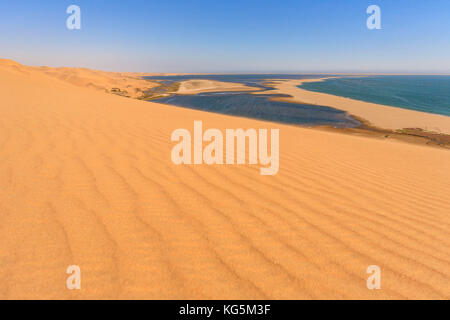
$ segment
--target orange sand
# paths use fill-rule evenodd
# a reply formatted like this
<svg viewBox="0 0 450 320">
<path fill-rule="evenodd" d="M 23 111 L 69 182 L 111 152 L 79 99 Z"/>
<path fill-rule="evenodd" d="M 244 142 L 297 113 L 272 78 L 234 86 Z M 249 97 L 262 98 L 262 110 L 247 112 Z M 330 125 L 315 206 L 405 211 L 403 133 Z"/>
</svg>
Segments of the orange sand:
<svg viewBox="0 0 450 320">
<path fill-rule="evenodd" d="M 142 73 L 133 73 L 107 72 L 82 68 L 60 68 L 38 67 L 23 66 L 16 62 L 10 60 L 0 59 L 0 68 L 8 66 L 14 70 L 25 75 L 38 72 L 70 83 L 80 87 L 93 89 L 104 92 L 116 92 L 132 98 L 137 98 L 143 95 L 143 91 L 150 89 L 159 85 L 159 84 L 142 79 L 142 76 L 147 75 Z"/>
<path fill-rule="evenodd" d="M 40 70 L 2 62 L 0 68 L 0 299 L 79 299 L 83 298 L 206 299 L 390 299 L 395 298 L 450 299 L 450 154 L 448 150 L 340 134 L 209 113 L 129 99 L 86 89 L 54 78 Z M 280 170 L 277 176 L 260 176 L 258 166 L 175 166 L 170 159 L 172 131 L 178 128 L 192 129 L 194 120 L 202 120 L 205 128 L 280 128 Z M 82 268 L 82 288 L 79 292 L 66 290 L 66 267 L 76 264 Z M 381 290 L 370 291 L 366 287 L 368 265 L 379 265 L 382 271 Z"/>
</svg>

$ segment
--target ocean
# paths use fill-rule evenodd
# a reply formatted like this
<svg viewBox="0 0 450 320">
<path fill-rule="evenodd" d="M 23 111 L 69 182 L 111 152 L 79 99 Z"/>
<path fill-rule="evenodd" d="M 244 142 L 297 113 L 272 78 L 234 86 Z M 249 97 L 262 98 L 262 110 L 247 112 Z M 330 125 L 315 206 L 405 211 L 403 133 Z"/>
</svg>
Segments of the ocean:
<svg viewBox="0 0 450 320">
<path fill-rule="evenodd" d="M 335 95 L 380 104 L 425 112 L 450 116 L 450 76 L 371 76 L 367 77 L 348 77 L 332 79 L 328 79 L 322 82 L 317 82 L 305 83 L 299 87 L 307 90 Z"/>
</svg>

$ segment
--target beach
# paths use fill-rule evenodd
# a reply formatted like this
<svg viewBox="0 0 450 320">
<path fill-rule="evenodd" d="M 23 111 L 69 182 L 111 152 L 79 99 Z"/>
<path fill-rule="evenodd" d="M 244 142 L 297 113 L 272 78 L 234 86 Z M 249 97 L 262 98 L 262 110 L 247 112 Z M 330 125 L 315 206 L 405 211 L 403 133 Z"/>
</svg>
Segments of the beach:
<svg viewBox="0 0 450 320">
<path fill-rule="evenodd" d="M 0 66 L 0 284 L 0 299 L 450 299 L 450 154 L 448 150 L 390 140 L 382 140 L 199 111 L 126 98 L 155 85 L 130 74 L 109 74 L 71 68 L 56 70 L 50 68 L 28 67 L 2 59 Z M 192 129 L 195 120 L 201 120 L 205 128 L 216 128 L 223 131 L 228 128 L 280 129 L 280 168 L 275 176 L 260 176 L 258 166 L 244 165 L 175 165 L 171 160 L 171 133 L 178 128 Z M 276 82 L 276 91 L 293 96 L 292 100 L 334 107 L 366 119 L 375 126 L 393 129 L 417 127 L 450 134 L 450 118 L 391 107 L 383 107 L 303 90 L 296 87 L 301 81 Z M 79 265 L 82 277 L 82 290 L 68 290 L 66 268 L 71 265 Z M 368 266 L 378 265 L 382 271 L 381 290 L 368 290 L 366 283 Z M 116 87 L 128 93 L 121 97 L 111 90 Z"/>
</svg>

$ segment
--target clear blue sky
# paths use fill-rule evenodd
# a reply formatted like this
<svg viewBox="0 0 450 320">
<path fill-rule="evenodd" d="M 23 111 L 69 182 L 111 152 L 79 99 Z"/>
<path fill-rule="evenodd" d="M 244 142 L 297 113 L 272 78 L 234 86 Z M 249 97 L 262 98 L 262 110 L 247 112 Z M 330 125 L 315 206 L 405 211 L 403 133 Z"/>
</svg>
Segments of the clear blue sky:
<svg viewBox="0 0 450 320">
<path fill-rule="evenodd" d="M 450 0 L 421 1 L 417 0 L 245 0 L 122 0 L 69 0 L 16 0 L 0 2 L 0 57 L 14 59 L 24 64 L 58 66 L 80 66 L 108 70 L 154 72 L 347 72 L 356 71 L 397 72 L 450 72 Z M 66 27 L 66 8 L 71 4 L 80 5 L 82 14 L 82 30 L 70 32 Z M 366 26 L 366 9 L 371 3 L 381 6 L 382 20 L 382 30 L 368 30 Z"/>
</svg>

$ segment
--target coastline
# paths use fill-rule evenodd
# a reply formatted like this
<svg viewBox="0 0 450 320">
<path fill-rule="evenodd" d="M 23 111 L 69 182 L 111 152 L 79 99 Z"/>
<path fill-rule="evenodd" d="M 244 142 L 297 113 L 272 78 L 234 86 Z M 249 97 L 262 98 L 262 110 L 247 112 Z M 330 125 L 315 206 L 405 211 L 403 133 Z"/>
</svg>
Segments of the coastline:
<svg viewBox="0 0 450 320">
<path fill-rule="evenodd" d="M 289 80 L 268 81 L 268 83 L 276 89 L 266 93 L 269 94 L 283 94 L 291 97 L 278 97 L 273 99 L 280 101 L 301 103 L 313 105 L 328 106 L 340 110 L 345 111 L 351 115 L 364 119 L 373 127 L 384 129 L 397 130 L 419 128 L 423 130 L 440 134 L 450 134 L 450 117 L 390 106 L 372 103 L 324 93 L 320 93 L 306 90 L 296 87 L 303 83 L 308 82 L 315 82 L 336 77 L 326 77 L 317 79 Z"/>
<path fill-rule="evenodd" d="M 443 146 L 450 149 L 450 137 L 446 125 L 442 126 L 442 116 L 390 106 L 381 105 L 328 94 L 313 92 L 295 87 L 305 82 L 314 82 L 344 76 L 369 76 L 374 74 L 335 74 L 323 78 L 294 80 L 266 80 L 266 84 L 273 86 L 274 90 L 266 91 L 260 88 L 252 87 L 239 83 L 225 82 L 210 80 L 186 80 L 170 84 L 166 84 L 145 79 L 141 77 L 157 75 L 153 74 L 130 72 L 108 72 L 83 68 L 73 68 L 67 67 L 57 68 L 25 66 L 10 60 L 0 60 L 3 65 L 7 65 L 23 72 L 38 72 L 79 87 L 88 88 L 124 97 L 149 101 L 175 94 L 184 95 L 194 95 L 199 93 L 240 91 L 257 94 L 270 94 L 279 93 L 291 97 L 276 97 L 271 99 L 281 101 L 326 106 L 345 111 L 353 118 L 362 123 L 361 128 L 351 129 L 336 128 L 329 126 L 314 126 L 315 129 L 332 131 L 378 138 L 392 138 L 413 143 Z M 395 125 L 391 126 L 385 122 L 390 118 L 395 118 Z M 169 74 L 158 74 L 170 76 L 186 74 L 173 73 Z M 449 122 L 445 117 L 443 122 Z M 430 129 L 429 123 L 433 124 Z"/>
<path fill-rule="evenodd" d="M 350 76 L 368 76 L 373 74 L 347 74 L 337 75 L 312 79 L 288 80 L 281 79 L 277 80 L 268 79 L 264 83 L 274 89 L 270 90 L 263 90 L 251 87 L 238 83 L 209 80 L 187 80 L 179 82 L 176 91 L 169 92 L 165 95 L 177 94 L 182 95 L 193 95 L 201 93 L 238 91 L 247 92 L 251 94 L 280 94 L 287 97 L 272 97 L 271 100 L 294 103 L 324 106 L 347 112 L 352 117 L 363 123 L 362 127 L 369 130 L 383 132 L 389 130 L 393 133 L 398 134 L 405 133 L 405 130 L 413 131 L 412 134 L 424 137 L 432 133 L 436 137 L 450 134 L 450 121 L 448 116 L 424 112 L 393 106 L 378 104 L 324 93 L 314 92 L 296 87 L 303 83 L 308 82 L 316 82 L 334 78 L 339 78 L 343 75 Z M 448 144 L 446 137 L 441 140 Z"/>
<path fill-rule="evenodd" d="M 429 130 L 422 120 L 423 115 L 434 115 L 428 113 L 405 109 L 392 106 L 385 106 L 353 99 L 345 98 L 351 100 L 351 104 L 359 106 L 361 102 L 369 105 L 372 109 L 369 116 L 366 112 L 362 114 L 366 117 L 361 117 L 358 112 L 353 108 L 345 110 L 342 106 L 337 107 L 334 100 L 329 105 L 321 104 L 320 105 L 342 110 L 347 112 L 352 118 L 360 122 L 362 126 L 355 128 L 337 128 L 325 125 L 313 126 L 310 128 L 356 135 L 360 135 L 373 138 L 390 139 L 400 140 L 404 142 L 430 145 L 450 148 L 450 135 L 444 132 L 439 132 L 441 128 L 433 126 L 434 130 Z M 263 84 L 275 88 L 272 90 L 266 90 L 247 86 L 243 84 L 230 82 L 224 82 L 212 80 L 185 80 L 177 83 L 175 91 L 169 92 L 162 95 L 157 95 L 156 98 L 172 95 L 195 95 L 201 93 L 238 91 L 247 92 L 250 94 L 282 94 L 290 97 L 271 97 L 270 100 L 298 103 L 312 105 L 316 104 L 303 98 L 298 99 L 292 96 L 292 90 L 280 90 L 279 84 L 294 83 L 294 89 L 296 89 L 297 81 L 300 83 L 322 81 L 326 79 L 338 78 L 341 76 L 335 75 L 316 79 L 288 80 L 266 80 Z M 390 128 L 383 122 L 376 125 L 369 119 L 373 119 L 373 115 L 378 113 L 379 107 L 384 108 L 381 112 L 387 117 L 395 116 L 397 112 L 402 114 L 402 119 L 401 124 L 407 125 L 413 123 L 405 121 L 405 115 L 410 118 L 413 116 L 416 126 L 406 127 L 399 126 Z M 435 124 L 437 119 L 431 119 L 431 123 Z M 328 95 L 333 97 L 344 98 L 338 96 Z M 276 119 L 270 122 L 277 123 Z M 446 117 L 438 115 L 437 118 Z M 442 119 L 437 122 L 442 124 Z M 358 77 L 364 76 L 353 74 Z M 301 89 L 307 93 L 311 92 Z M 153 98 L 147 100 L 150 102 Z"/>
</svg>

